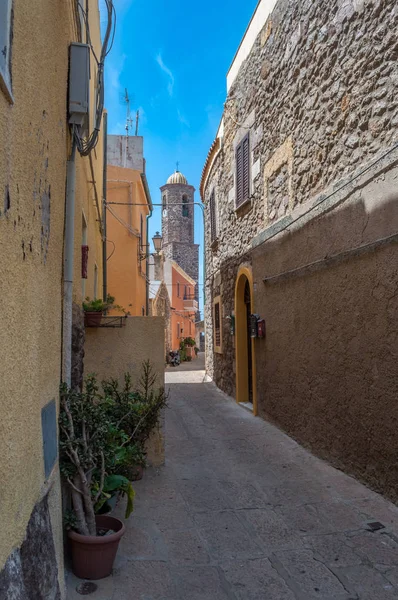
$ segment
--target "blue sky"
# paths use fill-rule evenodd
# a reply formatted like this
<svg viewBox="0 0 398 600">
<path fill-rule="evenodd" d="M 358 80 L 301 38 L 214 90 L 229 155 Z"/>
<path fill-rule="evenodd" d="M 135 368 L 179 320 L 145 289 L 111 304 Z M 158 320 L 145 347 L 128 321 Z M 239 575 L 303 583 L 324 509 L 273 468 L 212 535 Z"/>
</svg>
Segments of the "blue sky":
<svg viewBox="0 0 398 600">
<path fill-rule="evenodd" d="M 257 4 L 257 0 L 203 0 L 199 3 L 185 0 L 115 0 L 117 15 L 117 27 L 114 45 L 106 63 L 106 107 L 108 111 L 109 134 L 121 134 L 125 132 L 126 106 L 123 102 L 124 89 L 128 88 L 133 116 L 138 108 L 141 114 L 139 134 L 144 136 L 144 151 L 147 163 L 147 175 L 153 202 L 160 202 L 159 187 L 165 183 L 179 161 L 181 170 L 197 191 L 195 201 L 200 202 L 199 185 L 202 168 L 220 120 L 226 95 L 226 74 L 237 48 Z M 195 241 L 203 245 L 203 227 L 200 209 L 195 207 Z M 160 207 L 156 207 L 150 223 L 150 237 L 160 228 Z"/>
</svg>

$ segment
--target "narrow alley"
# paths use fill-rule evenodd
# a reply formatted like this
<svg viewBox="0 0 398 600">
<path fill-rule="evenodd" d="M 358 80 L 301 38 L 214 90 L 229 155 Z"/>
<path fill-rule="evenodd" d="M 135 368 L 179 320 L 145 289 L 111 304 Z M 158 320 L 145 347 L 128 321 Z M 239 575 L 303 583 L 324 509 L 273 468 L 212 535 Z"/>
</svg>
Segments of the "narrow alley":
<svg viewBox="0 0 398 600">
<path fill-rule="evenodd" d="M 250 413 L 216 390 L 212 383 L 205 383 L 200 359 L 166 371 L 166 382 L 170 389 L 170 400 L 166 415 L 166 465 L 158 469 L 148 469 L 142 481 L 136 482 L 136 505 L 120 547 L 112 577 L 97 582 L 98 590 L 89 596 L 95 600 L 267 600 L 383 600 L 398 597 L 398 508 L 349 477 L 314 457 L 275 427 Z M 75 590 L 80 581 L 68 575 L 69 600 L 82 598 Z"/>
</svg>

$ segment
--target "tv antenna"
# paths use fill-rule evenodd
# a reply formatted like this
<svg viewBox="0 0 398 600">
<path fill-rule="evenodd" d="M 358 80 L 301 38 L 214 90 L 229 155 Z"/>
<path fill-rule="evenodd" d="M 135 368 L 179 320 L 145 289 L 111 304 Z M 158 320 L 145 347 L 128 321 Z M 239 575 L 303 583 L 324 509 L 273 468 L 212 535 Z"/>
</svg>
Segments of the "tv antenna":
<svg viewBox="0 0 398 600">
<path fill-rule="evenodd" d="M 129 132 L 133 125 L 133 119 L 131 118 L 130 101 L 130 100 L 127 88 L 125 88 L 125 92 L 124 101 L 126 104 L 126 124 L 125 128 L 127 137 L 129 136 Z"/>
</svg>

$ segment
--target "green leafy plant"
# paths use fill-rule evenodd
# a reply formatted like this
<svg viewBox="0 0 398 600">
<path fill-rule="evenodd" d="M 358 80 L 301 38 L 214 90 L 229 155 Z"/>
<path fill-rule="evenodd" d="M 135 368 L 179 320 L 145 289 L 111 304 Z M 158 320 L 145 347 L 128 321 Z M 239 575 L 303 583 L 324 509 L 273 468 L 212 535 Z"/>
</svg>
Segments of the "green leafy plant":
<svg viewBox="0 0 398 600">
<path fill-rule="evenodd" d="M 84 392 L 76 392 L 68 389 L 64 384 L 61 388 L 60 429 L 60 465 L 62 476 L 70 488 L 73 506 L 73 514 L 67 516 L 67 524 L 83 535 L 96 535 L 95 516 L 113 496 L 119 493 L 127 496 L 126 519 L 133 509 L 134 493 L 129 477 L 132 467 L 145 466 L 145 443 L 159 421 L 161 411 L 167 404 L 167 395 L 163 387 L 156 388 L 157 377 L 150 361 L 145 361 L 142 366 L 142 374 L 134 390 L 131 376 L 126 374 L 122 386 L 114 379 L 104 380 L 100 388 L 94 375 L 86 379 Z"/>
<path fill-rule="evenodd" d="M 185 346 L 190 347 L 194 347 L 196 343 L 194 338 L 190 337 L 186 337 L 184 340 Z"/>
<path fill-rule="evenodd" d="M 106 493 L 105 486 L 108 476 L 114 474 L 117 467 L 116 455 L 123 443 L 123 432 L 118 430 L 111 416 L 110 404 L 109 400 L 101 395 L 95 378 L 90 376 L 86 381 L 84 392 L 76 392 L 68 389 L 64 384 L 61 388 L 60 427 L 60 467 L 62 476 L 70 488 L 72 499 L 73 509 L 76 519 L 75 530 L 84 535 L 96 536 L 96 525 L 95 521 L 96 507 L 99 506 Z M 131 496 L 132 492 L 128 489 L 123 481 L 119 490 Z"/>
<path fill-rule="evenodd" d="M 91 301 L 88 296 L 83 303 L 83 310 L 86 312 L 100 312 L 102 313 L 109 310 L 118 310 L 122 312 L 126 315 L 130 315 L 130 312 L 125 310 L 124 308 L 119 305 L 115 304 L 115 298 L 108 294 L 106 301 L 98 298 Z"/>
<path fill-rule="evenodd" d="M 194 350 L 195 352 L 196 357 L 200 351 L 200 350 L 199 348 L 195 346 Z"/>
</svg>

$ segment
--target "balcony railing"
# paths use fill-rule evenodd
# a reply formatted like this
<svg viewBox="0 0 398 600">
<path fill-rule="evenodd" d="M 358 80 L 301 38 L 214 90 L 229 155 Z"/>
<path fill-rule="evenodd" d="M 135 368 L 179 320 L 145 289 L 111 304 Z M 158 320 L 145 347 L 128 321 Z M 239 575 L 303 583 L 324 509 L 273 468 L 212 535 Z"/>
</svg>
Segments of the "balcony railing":
<svg viewBox="0 0 398 600">
<path fill-rule="evenodd" d="M 184 301 L 184 310 L 188 311 L 192 311 L 194 312 L 198 311 L 198 303 L 194 295 L 190 294 L 186 294 L 185 293 L 183 303 Z"/>
</svg>

